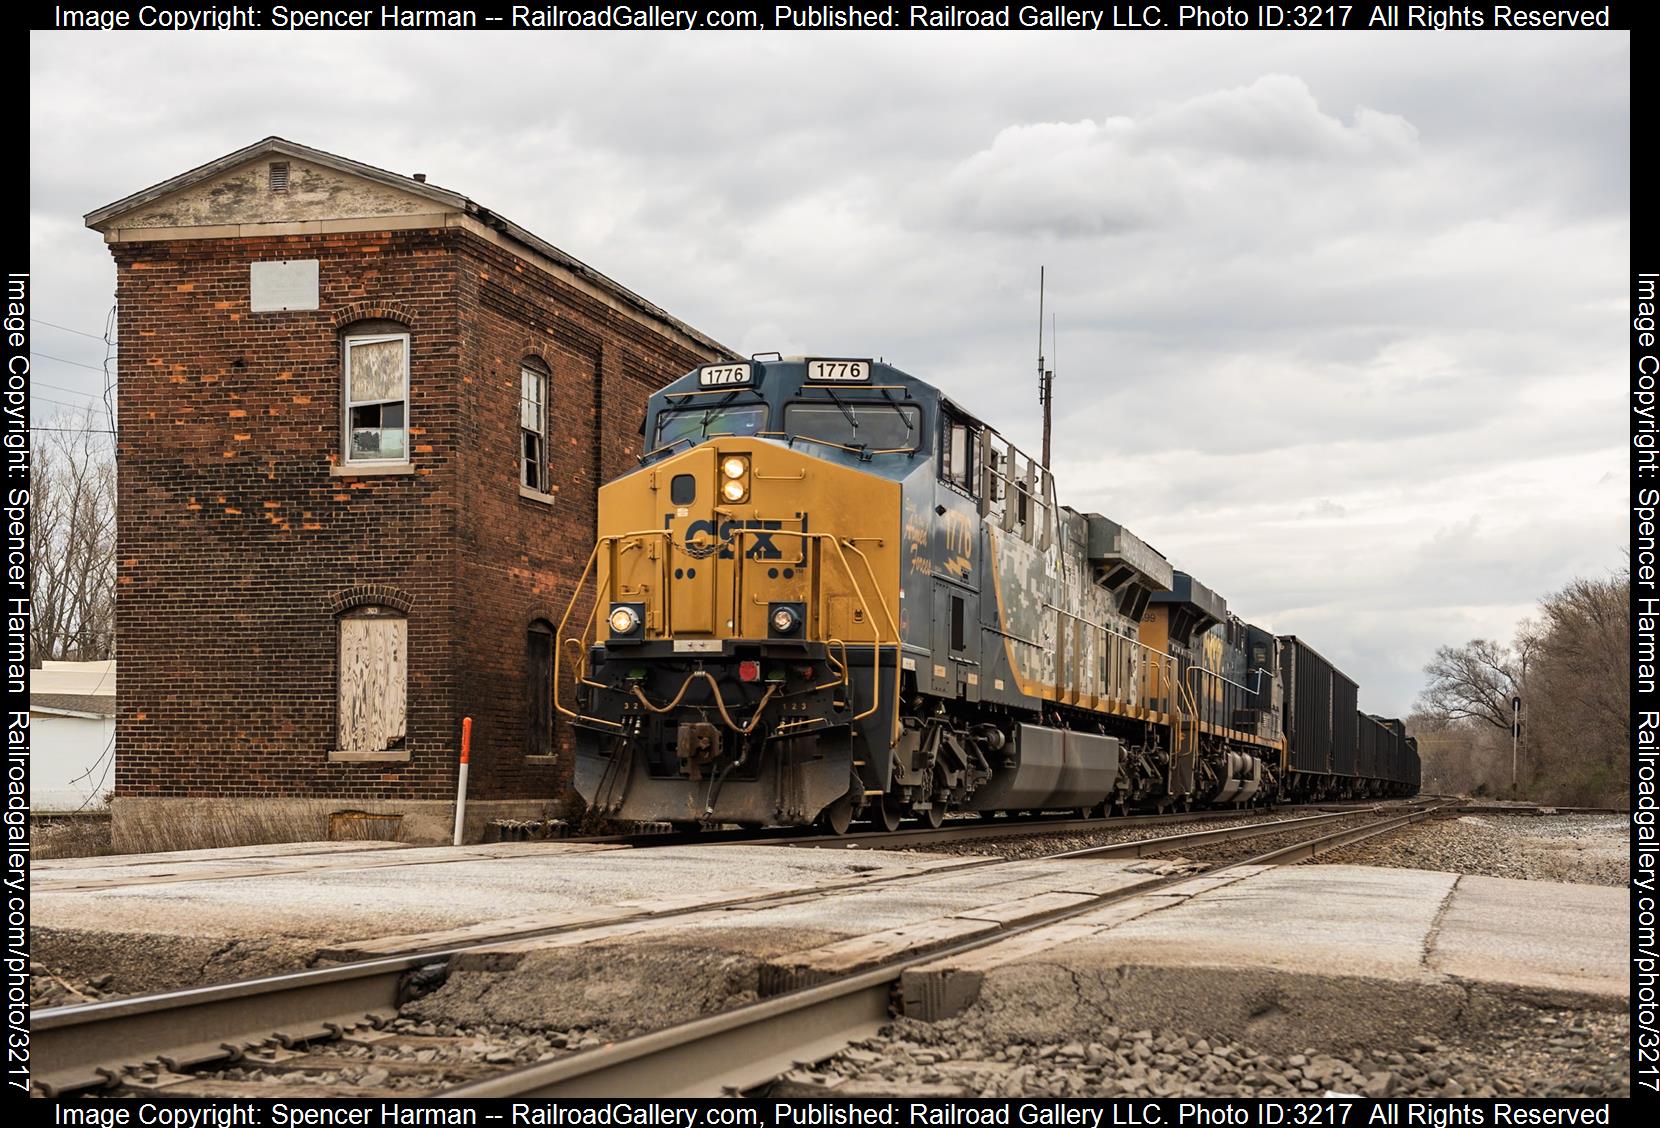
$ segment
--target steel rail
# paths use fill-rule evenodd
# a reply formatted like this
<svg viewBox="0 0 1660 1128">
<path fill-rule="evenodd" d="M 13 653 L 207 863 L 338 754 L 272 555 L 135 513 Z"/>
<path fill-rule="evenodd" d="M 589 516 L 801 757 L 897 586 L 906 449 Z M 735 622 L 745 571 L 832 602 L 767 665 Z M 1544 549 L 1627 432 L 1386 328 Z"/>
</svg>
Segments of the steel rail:
<svg viewBox="0 0 1660 1128">
<path fill-rule="evenodd" d="M 1373 808 L 1328 813 L 1266 823 L 1256 823 L 1239 826 L 1196 830 L 1154 838 L 1080 848 L 1046 856 L 1044 860 L 1087 858 L 1143 857 L 1187 847 L 1261 837 L 1267 834 L 1307 828 L 1345 818 L 1384 813 Z"/>
<path fill-rule="evenodd" d="M 1266 807 L 1233 808 L 1162 814 L 1136 814 L 1108 817 L 949 819 L 939 828 L 908 827 L 892 832 L 873 830 L 837 835 L 806 827 L 784 827 L 755 830 L 709 831 L 687 834 L 672 831 L 574 837 L 549 841 L 651 847 L 689 845 L 779 845 L 795 847 L 833 846 L 874 848 L 1065 833 L 1112 831 L 1122 828 L 1179 824 L 1303 810 L 1365 812 L 1380 806 L 1398 805 L 1412 800 L 1389 799 L 1340 802 L 1336 801 Z"/>
<path fill-rule="evenodd" d="M 1286 864 L 1309 842 L 1265 854 L 1104 894 L 1086 902 L 1036 916 L 995 933 L 945 945 L 866 971 L 546 1063 L 446 1089 L 435 1095 L 455 1099 L 518 1097 L 565 1098 L 590 1097 L 675 1097 L 715 1096 L 760 1085 L 797 1062 L 821 1060 L 889 1020 L 889 999 L 905 970 L 946 957 L 992 945 L 1014 936 L 1103 907 L 1246 865 Z M 1433 806 L 1361 830 L 1381 833 L 1430 816 Z M 1358 840 L 1354 831 L 1341 831 L 1312 841 Z"/>
</svg>

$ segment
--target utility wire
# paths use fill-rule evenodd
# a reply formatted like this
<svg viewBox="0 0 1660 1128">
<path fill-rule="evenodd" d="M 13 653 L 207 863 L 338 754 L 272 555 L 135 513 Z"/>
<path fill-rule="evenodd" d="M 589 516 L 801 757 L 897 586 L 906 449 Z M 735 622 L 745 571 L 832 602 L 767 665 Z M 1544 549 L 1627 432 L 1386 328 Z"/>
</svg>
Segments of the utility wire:
<svg viewBox="0 0 1660 1128">
<path fill-rule="evenodd" d="M 99 396 L 99 392 L 88 391 L 38 380 L 30 380 L 31 389 L 35 387 L 45 387 L 74 394 L 85 395 L 95 398 Z"/>
<path fill-rule="evenodd" d="M 102 341 L 107 340 L 104 336 L 87 332 L 62 325 L 36 317 L 33 323 L 45 325 L 92 339 Z"/>
<path fill-rule="evenodd" d="M 34 349 L 31 355 L 37 357 L 48 359 L 102 373 L 107 371 L 103 367 L 90 365 L 80 362 L 44 353 Z"/>
<path fill-rule="evenodd" d="M 60 400 L 51 397 L 31 395 L 31 403 L 38 402 L 49 403 L 77 409 L 91 409 L 96 407 L 101 412 L 107 413 L 107 409 L 93 404 L 78 404 Z"/>
<path fill-rule="evenodd" d="M 53 400 L 50 395 L 33 395 L 28 397 L 29 403 L 55 403 L 62 408 L 98 408 L 101 412 L 107 409 L 95 403 L 71 403 L 67 400 Z"/>
</svg>

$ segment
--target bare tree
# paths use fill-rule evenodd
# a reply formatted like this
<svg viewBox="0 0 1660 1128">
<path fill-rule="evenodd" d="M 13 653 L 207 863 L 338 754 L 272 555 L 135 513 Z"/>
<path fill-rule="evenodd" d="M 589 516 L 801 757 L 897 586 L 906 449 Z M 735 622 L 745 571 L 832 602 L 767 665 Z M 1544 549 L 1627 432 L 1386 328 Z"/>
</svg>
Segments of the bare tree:
<svg viewBox="0 0 1660 1128">
<path fill-rule="evenodd" d="M 1631 666 L 1630 575 L 1624 572 L 1605 580 L 1577 579 L 1542 601 L 1538 656 L 1525 685 L 1531 742 L 1536 751 L 1536 781 L 1553 786 L 1558 794 L 1591 802 L 1624 792 L 1629 783 Z"/>
<path fill-rule="evenodd" d="M 114 656 L 115 538 L 116 475 L 111 438 L 100 417 L 89 411 L 82 416 L 54 418 L 51 429 L 37 429 L 31 457 L 30 575 L 32 604 L 31 647 L 35 662 L 47 659 L 96 660 Z"/>
<path fill-rule="evenodd" d="M 1420 698 L 1419 708 L 1423 713 L 1449 721 L 1472 720 L 1508 731 L 1512 723 L 1512 698 L 1519 693 L 1528 660 L 1536 644 L 1532 632 L 1522 631 L 1513 647 L 1494 640 L 1476 639 L 1460 647 L 1445 646 L 1438 649 L 1434 658 L 1424 669 L 1429 681 Z"/>
<path fill-rule="evenodd" d="M 1419 736 L 1427 780 L 1434 776 L 1456 790 L 1498 789 L 1508 773 L 1512 697 L 1523 697 L 1523 785 L 1534 797 L 1559 802 L 1602 803 L 1628 796 L 1631 664 L 1628 571 L 1604 580 L 1577 579 L 1541 601 L 1538 618 L 1521 624 L 1512 645 L 1478 638 L 1460 647 L 1442 647 L 1425 669 L 1428 682 L 1409 728 Z"/>
<path fill-rule="evenodd" d="M 1452 720 L 1437 714 L 1414 712 L 1406 720 L 1408 731 L 1417 738 L 1422 762 L 1423 789 L 1430 793 L 1482 795 L 1507 793 L 1510 788 L 1510 748 L 1508 735 L 1483 722 L 1468 719 Z"/>
</svg>

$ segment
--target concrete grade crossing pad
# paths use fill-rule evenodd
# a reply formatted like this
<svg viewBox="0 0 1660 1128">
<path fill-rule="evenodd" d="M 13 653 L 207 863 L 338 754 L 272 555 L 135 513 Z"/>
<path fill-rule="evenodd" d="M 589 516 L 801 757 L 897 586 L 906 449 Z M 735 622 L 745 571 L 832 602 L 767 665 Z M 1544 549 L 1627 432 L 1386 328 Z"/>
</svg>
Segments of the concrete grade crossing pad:
<svg viewBox="0 0 1660 1128">
<path fill-rule="evenodd" d="M 1221 1038 L 1247 1038 L 1266 1049 L 1291 1052 L 1307 1047 L 1386 1046 L 1503 1025 L 1532 1008 L 1551 1005 L 1623 1012 L 1629 1005 L 1628 903 L 1622 889 L 1347 866 L 1294 867 L 1231 870 L 1206 891 L 1188 885 L 1102 909 L 960 957 L 945 958 L 904 973 L 902 991 L 906 1016 L 931 1021 L 961 1014 L 993 1041 L 1049 1041 L 1083 1038 L 1108 1025 L 1178 1029 Z"/>
<path fill-rule="evenodd" d="M 1350 866 L 1241 867 L 1135 895 L 1178 867 L 1169 862 L 1081 860 L 987 863 L 983 857 L 730 845 L 627 849 L 552 842 L 454 848 L 295 846 L 54 864 L 34 897 L 36 959 L 72 980 L 115 976 L 109 995 L 288 971 L 324 960 L 486 942 L 453 960 L 448 982 L 407 1011 L 421 1020 L 627 1036 L 972 936 L 989 937 L 1104 892 L 1127 892 L 1125 900 L 907 971 L 901 989 L 907 1016 L 935 1019 L 964 1011 L 992 1035 L 1029 1042 L 1083 1037 L 1108 1025 L 1182 1028 L 1297 1050 L 1310 1046 L 1380 1045 L 1503 1022 L 1523 1007 L 1562 1005 L 1618 1010 L 1627 1006 L 1628 911 L 1623 890 Z"/>
<path fill-rule="evenodd" d="M 309 966 L 320 958 L 342 959 L 407 948 L 401 939 L 414 934 L 463 942 L 586 920 L 597 922 L 769 894 L 813 891 L 904 875 L 964 867 L 982 859 L 865 851 L 783 850 L 763 846 L 671 847 L 636 850 L 571 843 L 525 843 L 425 848 L 333 843 L 271 846 L 55 863 L 31 891 L 34 959 L 69 981 L 92 982 L 110 976 L 105 995 L 128 994 L 271 974 Z"/>
</svg>

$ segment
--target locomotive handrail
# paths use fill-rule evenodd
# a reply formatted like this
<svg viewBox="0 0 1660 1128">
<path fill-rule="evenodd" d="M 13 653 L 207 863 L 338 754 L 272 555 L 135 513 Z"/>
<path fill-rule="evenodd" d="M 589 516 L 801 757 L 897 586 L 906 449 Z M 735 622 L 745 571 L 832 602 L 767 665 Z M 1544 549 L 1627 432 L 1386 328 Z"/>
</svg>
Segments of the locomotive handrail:
<svg viewBox="0 0 1660 1128">
<path fill-rule="evenodd" d="M 1185 696 L 1188 709 L 1187 718 L 1183 718 L 1178 708 L 1174 731 L 1176 735 L 1176 749 L 1171 761 L 1171 772 L 1172 782 L 1181 760 L 1191 757 L 1196 765 L 1198 756 L 1199 718 L 1196 702 L 1184 683 L 1178 680 L 1176 686 L 1178 698 Z M 1193 726 L 1191 731 L 1192 747 L 1186 750 L 1182 749 L 1181 734 L 1188 723 Z"/>
<path fill-rule="evenodd" d="M 600 596 L 610 592 L 615 581 L 615 568 L 607 568 L 603 590 L 596 586 L 594 602 L 580 636 L 566 636 L 566 629 L 602 549 L 619 541 L 656 537 L 664 538 L 665 544 L 672 544 L 672 535 L 669 529 L 650 529 L 598 537 L 573 591 L 556 633 L 562 640 L 561 645 L 555 647 L 553 700 L 557 712 L 574 719 L 596 721 L 618 728 L 615 722 L 585 716 L 564 706 L 560 694 L 562 656 L 565 647 L 574 644 L 578 649 L 579 657 L 577 679 L 585 684 L 605 688 L 587 678 L 588 650 L 587 639 L 593 627 L 599 608 L 606 601 Z M 666 582 L 660 585 L 666 614 L 669 595 Z M 668 555 L 666 551 L 659 559 L 659 571 L 666 573 Z"/>
<path fill-rule="evenodd" d="M 1116 637 L 1137 650 L 1145 651 L 1150 657 L 1150 665 L 1166 675 L 1170 682 L 1175 682 L 1176 664 L 1174 656 L 1156 649 L 1134 638 L 1111 631 L 1105 626 L 1046 601 L 1041 606 L 1099 631 L 1105 637 Z M 1157 699 L 1144 687 L 1138 697 L 1144 701 L 1156 701 L 1164 705 L 1168 691 L 1162 692 Z M 1010 638 L 1044 649 L 1042 644 L 1007 634 Z M 1143 668 L 1141 681 L 1145 682 L 1151 669 Z M 1158 711 L 1164 713 L 1176 712 L 1172 707 L 1162 707 Z M 1060 689 L 1057 675 L 1056 690 Z"/>
<path fill-rule="evenodd" d="M 1198 665 L 1194 664 L 1189 667 L 1189 675 L 1196 672 L 1209 676 L 1235 687 L 1246 693 L 1256 692 L 1248 687 L 1225 676 L 1220 673 Z M 1264 672 L 1259 669 L 1258 674 Z"/>
<path fill-rule="evenodd" d="M 850 677 L 848 671 L 846 642 L 838 638 L 832 637 L 825 640 L 827 661 L 833 665 L 838 673 L 838 679 L 813 686 L 814 691 L 832 688 L 836 686 L 850 684 Z M 841 651 L 841 658 L 837 660 L 834 651 L 837 646 Z"/>
<path fill-rule="evenodd" d="M 818 444 L 852 453 L 861 457 L 893 453 L 914 453 L 919 449 L 916 445 L 906 447 L 874 449 L 855 447 L 805 434 L 782 431 L 761 431 L 751 437 L 764 438 L 783 438 L 789 445 L 798 440 Z"/>
<path fill-rule="evenodd" d="M 873 587 L 878 596 L 878 605 L 884 610 L 884 616 L 893 635 L 895 659 L 894 666 L 894 706 L 892 731 L 890 735 L 890 747 L 897 747 L 901 732 L 901 723 L 899 712 L 900 677 L 902 640 L 891 610 L 880 597 L 880 586 L 873 567 L 865 553 L 857 547 L 852 538 L 846 538 L 841 543 L 856 554 L 864 565 Z M 875 672 L 879 675 L 880 661 L 880 643 L 875 646 Z M 860 590 L 854 580 L 856 592 Z M 862 592 L 860 598 L 863 603 Z"/>
<path fill-rule="evenodd" d="M 561 644 L 555 648 L 553 679 L 553 698 L 556 711 L 569 717 L 578 718 L 580 714 L 563 706 L 560 695 L 562 655 L 566 644 L 573 643 L 578 647 L 580 664 L 585 671 L 586 661 L 581 638 L 567 637 L 565 633 L 570 618 L 596 560 L 602 542 L 597 540 L 575 586 L 570 600 L 557 628 L 557 634 L 561 639 Z M 578 678 L 585 681 L 585 673 L 579 670 Z M 585 625 L 583 635 L 588 633 Z"/>
</svg>

